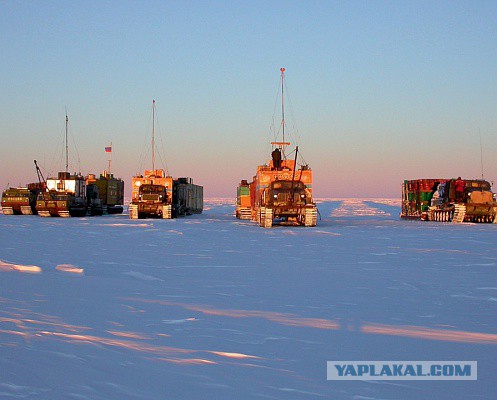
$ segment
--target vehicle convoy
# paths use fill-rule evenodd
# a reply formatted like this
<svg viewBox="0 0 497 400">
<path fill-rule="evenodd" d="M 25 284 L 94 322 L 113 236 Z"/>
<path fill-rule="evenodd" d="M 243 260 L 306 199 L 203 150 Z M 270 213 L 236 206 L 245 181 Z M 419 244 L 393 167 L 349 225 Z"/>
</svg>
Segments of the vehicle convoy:
<svg viewBox="0 0 497 400">
<path fill-rule="evenodd" d="M 410 219 L 417 219 L 429 221 L 450 222 L 458 223 L 465 222 L 488 223 L 497 223 L 497 202 L 495 196 L 492 192 L 490 183 L 482 179 L 429 179 L 405 180 L 402 186 L 402 207 L 401 218 Z"/>
<path fill-rule="evenodd" d="M 144 174 L 135 175 L 132 179 L 132 198 L 129 207 L 129 216 L 131 219 L 146 218 L 155 218 L 170 219 L 179 216 L 195 214 L 200 214 L 203 209 L 203 187 L 192 183 L 192 178 L 184 178 L 174 179 L 166 174 L 164 169 L 155 169 L 155 99 L 152 108 L 153 113 L 152 118 L 152 170 L 144 170 Z"/>
<path fill-rule="evenodd" d="M 37 196 L 35 208 L 38 214 L 43 217 L 83 217 L 87 215 L 102 215 L 103 211 L 103 206 L 99 194 L 99 187 L 94 183 L 87 184 L 87 180 L 81 173 L 69 174 L 68 147 L 68 118 L 66 114 L 65 125 L 65 171 L 58 173 L 57 177 L 45 179 L 38 165 L 36 160 L 34 161 L 40 187 L 42 187 Z"/>
<path fill-rule="evenodd" d="M 2 193 L 1 206 L 4 215 L 30 215 L 37 214 L 36 207 L 36 200 L 39 192 L 45 188 L 43 186 L 36 183 L 30 183 L 26 187 L 8 188 Z"/>
<path fill-rule="evenodd" d="M 277 223 L 299 225 L 310 227 L 317 225 L 317 208 L 312 196 L 312 171 L 306 163 L 298 164 L 298 157 L 299 153 L 298 146 L 295 147 L 293 158 L 288 158 L 287 149 L 291 144 L 285 140 L 284 86 L 285 69 L 281 67 L 281 92 L 282 114 L 281 125 L 282 141 L 271 141 L 272 148 L 271 159 L 267 164 L 258 166 L 255 175 L 250 183 L 246 180 L 241 181 L 237 189 L 236 216 L 239 219 L 256 221 L 261 227 L 269 228 Z"/>
<path fill-rule="evenodd" d="M 96 179 L 94 174 L 90 174 L 85 178 L 80 174 L 76 174 L 72 175 L 67 172 L 59 172 L 57 178 L 49 178 L 45 181 L 35 159 L 35 163 L 40 182 L 44 189 L 38 191 L 36 206 L 37 213 L 43 217 L 75 217 L 94 216 L 103 215 L 105 211 L 110 214 L 122 212 L 122 205 L 117 205 L 123 203 L 123 191 L 124 189 L 122 180 L 101 178 Z M 109 205 L 109 199 L 116 202 Z M 109 187 L 116 188 L 110 193 Z"/>
</svg>

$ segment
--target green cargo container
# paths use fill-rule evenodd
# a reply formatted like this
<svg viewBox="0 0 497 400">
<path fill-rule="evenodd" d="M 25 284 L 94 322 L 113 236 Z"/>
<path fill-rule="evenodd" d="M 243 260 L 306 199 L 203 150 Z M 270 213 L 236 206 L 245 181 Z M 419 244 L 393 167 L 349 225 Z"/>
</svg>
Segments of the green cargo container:
<svg viewBox="0 0 497 400">
<path fill-rule="evenodd" d="M 427 211 L 430 205 L 430 203 L 428 202 L 421 202 L 421 211 Z"/>
<path fill-rule="evenodd" d="M 423 201 L 430 202 L 433 196 L 433 194 L 430 190 L 430 192 L 420 192 L 420 200 Z"/>
<path fill-rule="evenodd" d="M 237 196 L 248 196 L 250 192 L 249 191 L 249 187 L 242 186 L 237 188 Z"/>
</svg>

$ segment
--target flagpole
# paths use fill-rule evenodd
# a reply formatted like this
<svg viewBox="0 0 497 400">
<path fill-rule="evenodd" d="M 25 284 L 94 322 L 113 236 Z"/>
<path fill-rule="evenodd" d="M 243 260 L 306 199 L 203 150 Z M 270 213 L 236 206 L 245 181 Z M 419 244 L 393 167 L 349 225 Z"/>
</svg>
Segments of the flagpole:
<svg viewBox="0 0 497 400">
<path fill-rule="evenodd" d="M 110 144 L 110 150 L 109 154 L 110 152 L 108 163 L 108 173 L 109 175 L 111 174 L 111 170 L 112 154 L 112 141 Z"/>
</svg>

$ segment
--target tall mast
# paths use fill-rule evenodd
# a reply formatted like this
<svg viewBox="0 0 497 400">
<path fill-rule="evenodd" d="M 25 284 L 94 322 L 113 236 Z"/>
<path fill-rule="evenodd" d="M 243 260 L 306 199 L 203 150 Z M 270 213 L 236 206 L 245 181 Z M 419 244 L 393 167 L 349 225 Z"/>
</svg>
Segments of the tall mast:
<svg viewBox="0 0 497 400">
<path fill-rule="evenodd" d="M 153 173 L 155 174 L 155 100 L 153 100 L 153 117 L 152 136 L 152 170 L 154 171 Z"/>
<path fill-rule="evenodd" d="M 286 156 L 285 152 L 286 148 L 290 143 L 285 141 L 285 124 L 286 126 L 285 120 L 284 97 L 284 90 L 285 68 L 280 68 L 281 75 L 281 113 L 282 117 L 281 121 L 282 133 L 282 141 L 277 141 L 271 142 L 271 145 L 281 150 L 282 155 L 282 159 L 286 160 Z M 279 136 L 279 131 L 275 134 Z"/>
<path fill-rule="evenodd" d="M 282 141 L 285 142 L 285 122 L 284 103 L 284 76 L 285 68 L 280 68 L 281 74 L 281 93 L 282 99 L 281 103 L 282 107 Z"/>
<path fill-rule="evenodd" d="M 481 130 L 479 127 L 479 132 L 480 146 L 480 150 L 481 168 L 481 179 L 484 180 L 484 173 L 483 162 L 483 158 L 482 141 Z"/>
<path fill-rule="evenodd" d="M 68 170 L 68 123 L 67 108 L 66 110 L 66 114 L 65 133 L 65 156 L 66 160 L 65 165 L 65 171 L 66 173 L 70 172 Z"/>
<path fill-rule="evenodd" d="M 108 173 L 109 175 L 111 174 L 111 170 L 112 154 L 112 141 L 110 144 L 110 148 L 111 150 L 109 155 L 108 166 Z"/>
</svg>

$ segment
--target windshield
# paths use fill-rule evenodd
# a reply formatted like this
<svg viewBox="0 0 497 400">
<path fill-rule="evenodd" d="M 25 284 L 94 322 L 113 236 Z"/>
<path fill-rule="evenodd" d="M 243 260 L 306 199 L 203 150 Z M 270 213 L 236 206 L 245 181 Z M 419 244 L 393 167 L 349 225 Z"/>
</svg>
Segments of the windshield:
<svg viewBox="0 0 497 400">
<path fill-rule="evenodd" d="M 297 190 L 301 190 L 305 189 L 305 185 L 300 181 L 276 181 L 271 184 L 271 188 L 274 190 L 281 191 Z"/>
<path fill-rule="evenodd" d="M 271 184 L 269 191 L 269 202 L 275 205 L 302 204 L 306 204 L 306 188 L 304 183 L 300 181 L 276 181 Z"/>
<path fill-rule="evenodd" d="M 163 186 L 159 185 L 142 185 L 140 188 L 140 192 L 143 194 L 163 194 L 166 190 L 167 189 Z"/>
</svg>

